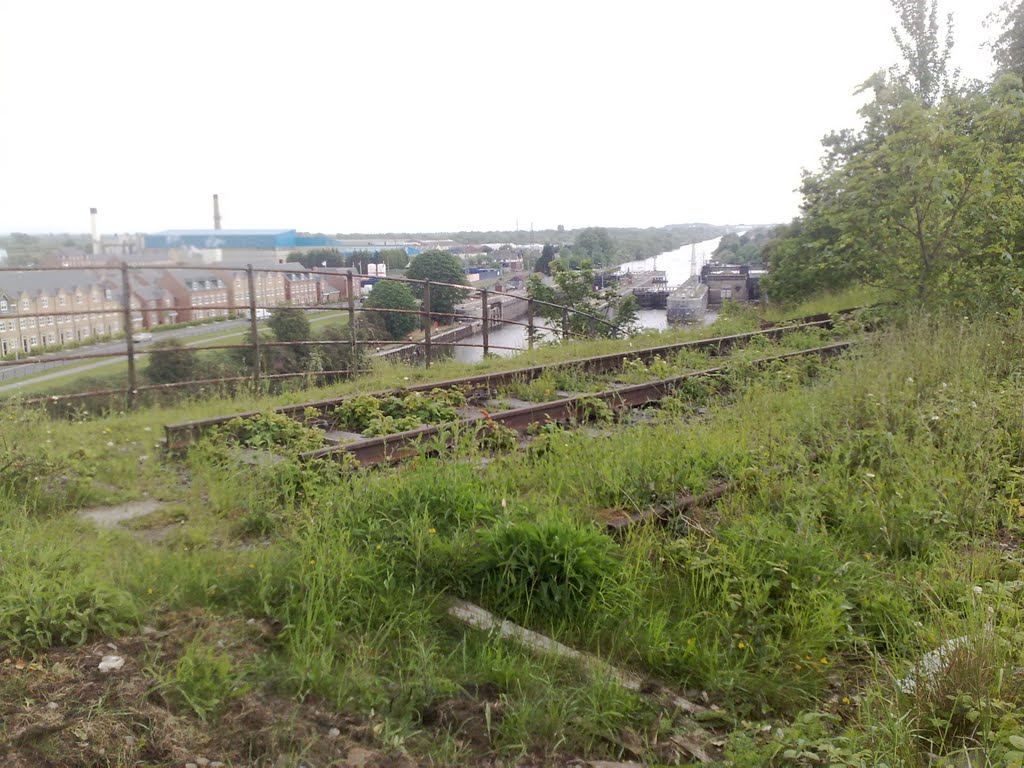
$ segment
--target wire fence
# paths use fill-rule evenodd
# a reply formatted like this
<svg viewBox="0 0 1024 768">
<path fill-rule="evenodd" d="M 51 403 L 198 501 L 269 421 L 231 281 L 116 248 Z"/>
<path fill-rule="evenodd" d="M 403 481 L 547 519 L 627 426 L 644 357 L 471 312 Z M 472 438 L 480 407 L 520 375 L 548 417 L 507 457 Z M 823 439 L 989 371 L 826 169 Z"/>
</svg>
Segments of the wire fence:
<svg viewBox="0 0 1024 768">
<path fill-rule="evenodd" d="M 479 349 L 485 357 L 493 352 L 516 352 L 523 348 L 492 343 L 491 333 L 502 326 L 523 327 L 529 350 L 543 337 L 567 338 L 620 334 L 619 328 L 605 317 L 515 293 L 465 285 L 398 277 L 373 277 L 374 282 L 389 281 L 417 287 L 421 297 L 418 308 L 409 310 L 366 307 L 358 299 L 365 277 L 346 270 L 240 266 L 206 265 L 132 265 L 122 262 L 115 267 L 0 269 L 0 383 L 0 397 L 11 392 L 22 378 L 39 384 L 39 374 L 84 372 L 119 358 L 127 362 L 124 386 L 23 399 L 24 403 L 62 401 L 101 396 L 124 396 L 126 408 L 135 407 L 138 393 L 219 384 L 260 386 L 263 381 L 353 376 L 370 371 L 364 362 L 371 357 L 421 361 L 427 366 L 456 347 Z M 140 377 L 139 361 L 148 355 L 181 352 L 195 354 L 213 350 L 244 350 L 247 374 L 153 384 Z M 282 341 L 261 337 L 260 321 L 285 305 L 307 310 L 340 312 L 347 321 L 346 337 Z M 148 346 L 161 326 L 233 318 L 248 322 L 244 343 L 192 343 L 185 346 Z M 270 368 L 271 349 L 344 347 L 349 364 L 342 369 L 279 372 Z M 360 337 L 361 326 L 369 324 L 366 312 L 374 316 L 415 315 L 416 338 L 392 342 Z M 450 292 L 443 302 L 432 302 L 432 291 L 457 288 L 461 302 L 452 312 Z M 302 290 L 289 297 L 287 284 L 294 275 L 304 275 Z M 94 340 L 98 332 L 108 339 L 87 350 L 65 348 Z M 33 280 L 44 273 L 62 272 L 69 280 Z M 189 273 L 185 279 L 173 278 L 174 273 Z M 209 277 L 227 272 L 228 280 Z M 239 330 L 225 331 L 225 336 L 239 334 Z M 18 279 L 4 278 L 14 272 Z"/>
</svg>

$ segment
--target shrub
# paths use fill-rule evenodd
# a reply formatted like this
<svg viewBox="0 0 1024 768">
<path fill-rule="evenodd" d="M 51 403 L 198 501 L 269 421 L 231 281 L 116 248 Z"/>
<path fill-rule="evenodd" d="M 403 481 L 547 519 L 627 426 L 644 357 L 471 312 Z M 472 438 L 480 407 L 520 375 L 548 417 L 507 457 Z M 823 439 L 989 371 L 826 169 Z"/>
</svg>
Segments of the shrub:
<svg viewBox="0 0 1024 768">
<path fill-rule="evenodd" d="M 490 529 L 480 534 L 479 548 L 473 556 L 468 570 L 484 601 L 497 612 L 526 621 L 535 617 L 539 619 L 561 619 L 580 612 L 603 593 L 610 578 L 616 573 L 618 563 L 613 542 L 596 529 L 551 519 L 539 522 L 527 522 Z"/>
</svg>

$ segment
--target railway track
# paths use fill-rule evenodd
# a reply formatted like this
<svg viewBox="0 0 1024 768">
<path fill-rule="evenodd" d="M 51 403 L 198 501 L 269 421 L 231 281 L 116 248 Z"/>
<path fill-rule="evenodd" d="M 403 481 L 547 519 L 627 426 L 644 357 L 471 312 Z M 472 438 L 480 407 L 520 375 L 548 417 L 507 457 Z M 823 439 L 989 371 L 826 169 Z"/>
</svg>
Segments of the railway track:
<svg viewBox="0 0 1024 768">
<path fill-rule="evenodd" d="M 574 370 L 589 374 L 600 374 L 619 370 L 628 360 L 647 364 L 658 358 L 665 358 L 689 350 L 718 356 L 736 347 L 741 347 L 757 339 L 777 340 L 791 333 L 816 329 L 832 329 L 837 317 L 851 314 L 863 308 L 851 308 L 828 315 L 822 314 L 800 318 L 788 324 L 751 332 L 697 340 L 514 369 L 373 392 L 369 394 L 375 397 L 399 396 L 416 392 L 423 393 L 438 389 L 458 389 L 467 394 L 489 393 L 506 386 L 534 381 L 544 375 L 560 371 Z M 251 418 L 260 414 L 257 410 L 165 425 L 165 448 L 172 453 L 187 449 L 208 431 L 237 418 Z M 321 412 L 330 410 L 356 395 L 307 402 L 278 407 L 272 411 L 302 421 L 311 409 Z M 526 415 L 510 417 L 513 421 Z M 334 449 L 325 449 L 324 456 Z"/>
<path fill-rule="evenodd" d="M 727 364 L 644 383 L 617 387 L 594 393 L 586 393 L 511 409 L 496 413 L 464 418 L 454 422 L 426 425 L 413 429 L 377 437 L 365 438 L 304 453 L 300 457 L 305 460 L 328 459 L 343 461 L 354 459 L 362 466 L 394 463 L 419 454 L 425 441 L 456 433 L 481 429 L 495 431 L 501 427 L 513 430 L 520 435 L 526 435 L 533 425 L 558 424 L 573 424 L 586 421 L 595 401 L 601 402 L 616 414 L 656 403 L 672 395 L 688 381 L 727 373 L 731 367 Z M 834 356 L 850 348 L 851 343 L 844 341 L 782 354 L 757 358 L 746 363 L 760 368 L 773 363 L 811 356 L 823 358 Z"/>
</svg>

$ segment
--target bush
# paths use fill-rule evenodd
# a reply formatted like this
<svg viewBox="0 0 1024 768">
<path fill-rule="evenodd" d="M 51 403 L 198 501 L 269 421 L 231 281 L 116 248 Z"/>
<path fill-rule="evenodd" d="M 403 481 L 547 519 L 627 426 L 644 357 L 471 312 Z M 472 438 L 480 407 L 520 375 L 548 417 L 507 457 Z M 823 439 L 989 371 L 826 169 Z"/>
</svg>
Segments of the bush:
<svg viewBox="0 0 1024 768">
<path fill-rule="evenodd" d="M 477 584 L 482 599 L 499 614 L 527 621 L 531 618 L 557 620 L 578 613 L 601 595 L 618 566 L 613 541 L 595 529 L 557 520 L 547 520 L 499 527 L 482 532 L 479 539 L 480 547 L 472 558 L 469 568 L 471 579 Z"/>
<path fill-rule="evenodd" d="M 174 383 L 196 380 L 198 371 L 197 353 L 193 351 L 177 350 L 172 348 L 183 346 L 184 342 L 174 337 L 166 339 L 162 339 L 153 345 L 153 350 L 149 355 L 145 374 L 151 383 L 158 384 Z"/>
</svg>

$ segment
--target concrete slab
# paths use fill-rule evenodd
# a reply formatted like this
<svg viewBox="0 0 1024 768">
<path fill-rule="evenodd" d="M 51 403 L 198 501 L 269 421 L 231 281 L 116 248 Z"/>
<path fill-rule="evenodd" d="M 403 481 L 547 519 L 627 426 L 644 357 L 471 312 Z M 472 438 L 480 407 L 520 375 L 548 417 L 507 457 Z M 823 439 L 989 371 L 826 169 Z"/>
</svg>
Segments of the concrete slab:
<svg viewBox="0 0 1024 768">
<path fill-rule="evenodd" d="M 102 528 L 113 528 L 122 522 L 150 514 L 167 505 L 168 503 L 152 499 L 128 502 L 118 505 L 81 510 L 78 514 L 81 518 L 89 521 Z"/>
</svg>

